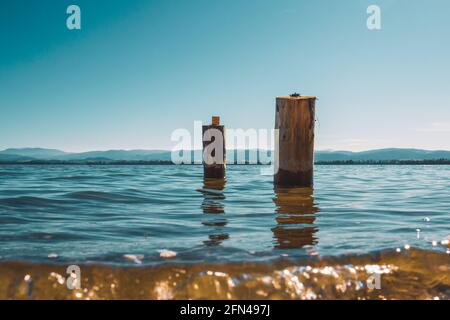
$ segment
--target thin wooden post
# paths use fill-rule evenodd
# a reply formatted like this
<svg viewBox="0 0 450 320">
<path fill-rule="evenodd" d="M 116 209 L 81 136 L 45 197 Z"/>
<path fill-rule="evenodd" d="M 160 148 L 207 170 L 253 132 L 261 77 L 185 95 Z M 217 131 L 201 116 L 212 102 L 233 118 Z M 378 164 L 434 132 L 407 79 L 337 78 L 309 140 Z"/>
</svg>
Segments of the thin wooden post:
<svg viewBox="0 0 450 320">
<path fill-rule="evenodd" d="M 276 186 L 295 187 L 313 187 L 314 147 L 315 106 L 316 97 L 310 96 L 301 96 L 297 93 L 290 96 L 276 98 L 276 110 L 275 129 L 279 129 L 275 150 L 275 162 L 279 169 L 275 172 L 274 182 Z"/>
<path fill-rule="evenodd" d="M 220 125 L 220 117 L 216 116 L 212 116 L 212 125 L 206 125 L 202 126 L 203 138 L 203 156 L 204 178 L 224 178 L 226 169 L 226 159 L 225 136 L 225 127 L 222 125 Z M 222 150 L 222 155 L 220 155 L 220 150 Z M 213 147 L 212 152 L 209 148 Z M 211 145 L 214 143 L 212 147 Z"/>
</svg>

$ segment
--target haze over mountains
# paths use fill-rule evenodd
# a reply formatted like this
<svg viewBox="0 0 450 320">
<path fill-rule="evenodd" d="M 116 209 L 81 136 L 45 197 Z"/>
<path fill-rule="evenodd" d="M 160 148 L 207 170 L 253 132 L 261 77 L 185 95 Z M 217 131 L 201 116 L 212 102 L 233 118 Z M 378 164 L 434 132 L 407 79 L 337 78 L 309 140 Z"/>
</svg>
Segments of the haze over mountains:
<svg viewBox="0 0 450 320">
<path fill-rule="evenodd" d="M 122 150 L 94 151 L 78 153 L 70 153 L 55 149 L 35 148 L 13 148 L 0 151 L 0 161 L 7 162 L 22 162 L 39 160 L 42 161 L 138 161 L 171 161 L 171 151 L 163 150 Z M 316 151 L 315 156 L 315 161 L 325 162 L 334 161 L 378 161 L 401 160 L 427 160 L 450 159 L 450 151 L 431 151 L 416 149 L 409 149 L 391 148 L 387 149 L 372 150 L 360 152 L 340 151 Z M 257 150 L 250 150 L 245 152 L 247 157 L 252 156 L 256 159 Z M 233 150 L 227 150 L 227 158 L 232 160 Z M 201 150 L 194 150 L 195 155 L 201 157 Z M 260 150 L 261 153 L 265 151 Z"/>
</svg>

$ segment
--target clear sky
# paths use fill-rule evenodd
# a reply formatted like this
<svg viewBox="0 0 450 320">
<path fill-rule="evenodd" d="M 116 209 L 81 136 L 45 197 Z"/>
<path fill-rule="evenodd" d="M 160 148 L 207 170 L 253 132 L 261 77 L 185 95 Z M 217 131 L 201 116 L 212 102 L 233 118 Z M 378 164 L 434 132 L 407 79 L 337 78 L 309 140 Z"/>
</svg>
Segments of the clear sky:
<svg viewBox="0 0 450 320">
<path fill-rule="evenodd" d="M 219 114 L 228 128 L 274 128 L 275 97 L 296 92 L 317 96 L 317 149 L 361 150 L 389 147 L 408 147 L 450 150 L 450 1 L 446 0 L 212 0 L 41 0 L 37 1 L 11 0 L 0 2 L 0 149 L 11 147 L 45 147 L 73 151 L 117 149 L 171 149 L 176 143 L 170 141 L 171 132 L 179 127 L 193 130 L 193 120 L 209 121 L 212 114 Z M 69 31 L 66 26 L 66 7 L 74 3 L 81 7 L 82 29 Z M 371 31 L 366 28 L 367 8 L 371 3 L 381 6 L 382 30 Z"/>
</svg>

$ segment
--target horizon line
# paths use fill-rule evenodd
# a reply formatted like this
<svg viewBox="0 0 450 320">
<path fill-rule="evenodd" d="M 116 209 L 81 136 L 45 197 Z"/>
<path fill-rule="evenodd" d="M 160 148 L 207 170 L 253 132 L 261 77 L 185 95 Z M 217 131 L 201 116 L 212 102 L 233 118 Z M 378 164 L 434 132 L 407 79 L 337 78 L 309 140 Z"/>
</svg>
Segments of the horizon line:
<svg viewBox="0 0 450 320">
<path fill-rule="evenodd" d="M 37 147 L 8 147 L 0 150 L 2 152 L 13 149 L 19 150 L 28 149 L 32 149 L 51 150 L 63 152 L 68 154 L 72 154 L 94 152 L 99 152 L 122 151 L 128 152 L 137 151 L 150 151 L 161 152 L 192 151 L 202 151 L 202 149 L 178 149 L 174 150 L 166 149 L 145 149 L 141 148 L 133 149 L 100 149 L 81 151 L 66 151 L 62 149 L 55 148 Z M 367 149 L 356 151 L 341 149 L 317 149 L 313 151 L 318 152 L 344 152 L 359 153 L 371 151 L 390 150 L 388 149 L 399 150 L 415 150 L 431 152 L 435 152 L 439 151 L 450 152 L 450 149 L 425 149 L 414 147 L 383 147 L 381 148 Z M 236 150 L 248 151 L 255 150 L 274 151 L 274 149 L 250 148 L 234 148 L 232 149 L 227 149 L 227 151 Z"/>
</svg>

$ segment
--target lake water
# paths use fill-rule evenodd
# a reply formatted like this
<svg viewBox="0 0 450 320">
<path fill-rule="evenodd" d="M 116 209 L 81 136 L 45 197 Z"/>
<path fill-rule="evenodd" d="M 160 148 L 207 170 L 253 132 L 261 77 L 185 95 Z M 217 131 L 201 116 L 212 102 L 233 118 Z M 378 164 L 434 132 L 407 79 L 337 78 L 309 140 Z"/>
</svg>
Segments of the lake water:
<svg viewBox="0 0 450 320">
<path fill-rule="evenodd" d="M 360 259 L 363 267 L 371 261 L 380 268 L 388 268 L 387 274 L 395 273 L 399 265 L 408 265 L 411 255 L 421 263 L 423 276 L 427 277 L 427 268 L 438 267 L 438 283 L 429 284 L 422 281 L 424 298 L 450 298 L 450 255 L 445 240 L 450 234 L 450 166 L 316 166 L 314 189 L 274 189 L 271 176 L 261 175 L 261 166 L 228 166 L 226 180 L 203 180 L 202 166 L 53 166 L 9 165 L 0 167 L 0 270 L 30 270 L 30 264 L 39 265 L 35 277 L 48 269 L 75 264 L 85 265 L 92 273 L 97 268 L 118 268 L 124 272 L 123 281 L 132 273 L 162 270 L 151 284 L 161 283 L 164 272 L 173 277 L 172 268 L 185 268 L 184 276 L 191 273 L 188 284 L 196 274 L 202 282 L 215 277 L 214 272 L 229 273 L 239 266 L 236 276 L 275 277 L 277 271 L 314 265 L 334 268 L 340 278 L 349 279 L 344 274 L 353 274 L 348 259 Z M 200 291 L 209 293 L 208 297 L 261 298 L 306 298 L 339 298 L 333 281 L 334 296 L 327 289 L 320 294 L 314 286 L 303 281 L 299 291 L 261 289 L 266 295 L 258 296 L 256 288 L 251 295 L 240 295 L 229 288 L 220 292 L 229 294 L 221 296 L 211 287 Z M 169 286 L 140 298 L 201 298 L 186 289 Z M 108 292 L 99 297 L 139 298 L 130 294 L 113 296 Z M 366 292 L 368 298 L 381 297 L 377 291 L 374 296 Z M 351 297 L 347 288 L 341 297 Z M 0 275 L 0 283 L 10 281 Z"/>
</svg>

